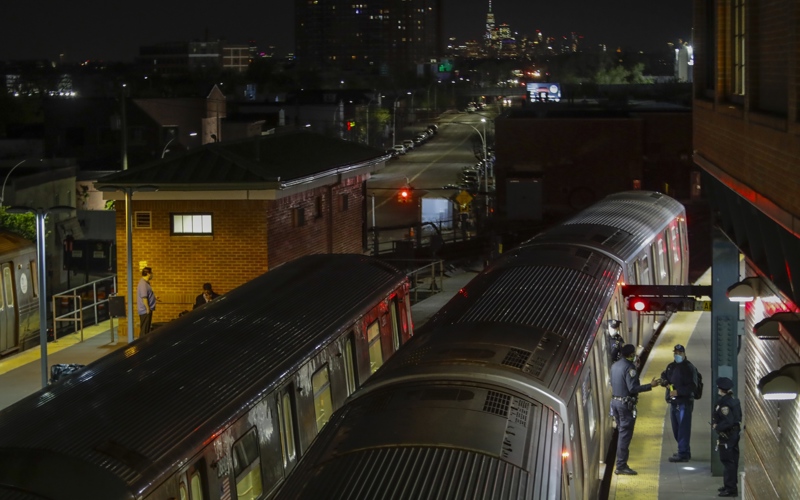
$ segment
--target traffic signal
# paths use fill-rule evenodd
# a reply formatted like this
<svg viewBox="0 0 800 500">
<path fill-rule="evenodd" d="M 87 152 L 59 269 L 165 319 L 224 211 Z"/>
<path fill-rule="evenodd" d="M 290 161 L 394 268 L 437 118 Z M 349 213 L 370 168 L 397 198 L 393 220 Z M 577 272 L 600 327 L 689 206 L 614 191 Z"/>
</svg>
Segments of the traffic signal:
<svg viewBox="0 0 800 500">
<path fill-rule="evenodd" d="M 347 130 L 349 131 L 356 127 L 356 122 L 354 121 L 347 121 Z"/>
<path fill-rule="evenodd" d="M 648 296 L 631 296 L 627 298 L 627 309 L 632 311 L 641 312 L 657 312 L 668 311 L 672 312 L 681 311 L 694 311 L 696 299 L 692 297 Z"/>
<path fill-rule="evenodd" d="M 409 203 L 412 199 L 412 189 L 407 187 L 399 190 L 397 194 L 397 198 L 398 202 L 403 203 Z"/>
</svg>

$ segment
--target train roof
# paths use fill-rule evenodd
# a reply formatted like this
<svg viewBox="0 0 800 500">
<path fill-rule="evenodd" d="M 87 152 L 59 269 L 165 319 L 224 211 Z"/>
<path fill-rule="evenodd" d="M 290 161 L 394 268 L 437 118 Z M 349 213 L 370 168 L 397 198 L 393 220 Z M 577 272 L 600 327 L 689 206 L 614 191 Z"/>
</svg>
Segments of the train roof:
<svg viewBox="0 0 800 500">
<path fill-rule="evenodd" d="M 0 412 L 0 463 L 8 463 L 23 449 L 44 450 L 50 455 L 66 455 L 73 463 L 91 464 L 120 479 L 134 491 L 142 491 L 163 470 L 170 470 L 183 453 L 200 446 L 217 431 L 224 428 L 297 369 L 313 353 L 322 349 L 330 338 L 346 328 L 407 279 L 403 272 L 365 255 L 310 255 L 282 265 L 198 309 L 156 330 L 149 335 L 94 362 L 71 377 L 47 387 Z"/>
<path fill-rule="evenodd" d="M 524 371 L 532 382 L 557 394 L 568 394 L 576 382 L 574 378 L 575 368 L 582 365 L 622 272 L 621 266 L 608 256 L 600 252 L 563 245 L 519 247 L 472 280 L 444 307 L 416 332 L 415 338 L 366 383 L 366 387 L 397 376 L 403 365 L 416 372 L 427 360 L 434 364 L 446 361 L 475 363 L 490 367 Z M 479 357 L 476 351 L 487 351 Z"/>
<path fill-rule="evenodd" d="M 609 196 L 560 224 L 525 242 L 523 246 L 557 242 L 576 244 L 605 249 L 621 261 L 627 262 L 639 252 L 658 232 L 662 231 L 674 219 L 685 215 L 685 209 L 679 202 L 670 197 L 657 192 L 645 191 L 626 191 Z"/>
</svg>

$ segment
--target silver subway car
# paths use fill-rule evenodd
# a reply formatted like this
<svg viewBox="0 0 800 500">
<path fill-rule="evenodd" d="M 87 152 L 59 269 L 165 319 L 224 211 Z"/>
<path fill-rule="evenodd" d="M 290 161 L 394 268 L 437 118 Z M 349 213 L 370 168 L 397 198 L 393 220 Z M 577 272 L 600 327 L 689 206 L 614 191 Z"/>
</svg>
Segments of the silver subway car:
<svg viewBox="0 0 800 500">
<path fill-rule="evenodd" d="M 384 263 L 361 255 L 311 255 L 283 265 L 176 320 L 0 412 L 0 498 L 198 500 L 267 498 L 272 495 L 337 408 L 412 335 L 407 275 Z"/>
<path fill-rule="evenodd" d="M 619 289 L 624 282 L 658 283 L 667 278 L 676 285 L 687 281 L 684 207 L 667 196 L 650 192 L 630 192 L 611 196 L 501 257 L 460 291 L 417 335 L 338 411 L 279 492 L 278 498 L 397 499 L 425 498 L 560 499 L 597 499 L 613 432 L 608 410 L 610 401 L 610 356 L 605 329 L 609 319 L 622 320 L 632 341 L 646 344 L 652 335 L 652 325 L 627 316 Z"/>
</svg>

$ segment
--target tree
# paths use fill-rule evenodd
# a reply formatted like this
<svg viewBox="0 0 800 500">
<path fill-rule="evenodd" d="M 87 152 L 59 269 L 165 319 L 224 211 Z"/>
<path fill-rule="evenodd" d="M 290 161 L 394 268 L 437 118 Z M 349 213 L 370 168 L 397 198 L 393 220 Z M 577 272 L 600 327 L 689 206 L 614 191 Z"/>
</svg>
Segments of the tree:
<svg viewBox="0 0 800 500">
<path fill-rule="evenodd" d="M 36 233 L 36 224 L 35 215 L 31 213 L 17 214 L 8 214 L 7 207 L 3 206 L 0 209 L 0 228 L 8 231 L 27 239 L 35 242 L 37 238 Z"/>
</svg>

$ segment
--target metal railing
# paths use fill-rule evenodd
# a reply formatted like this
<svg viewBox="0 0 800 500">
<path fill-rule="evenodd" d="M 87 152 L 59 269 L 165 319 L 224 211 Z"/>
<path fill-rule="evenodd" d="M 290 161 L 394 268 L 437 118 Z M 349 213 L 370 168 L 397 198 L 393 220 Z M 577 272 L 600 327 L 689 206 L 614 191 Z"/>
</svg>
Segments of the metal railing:
<svg viewBox="0 0 800 500">
<path fill-rule="evenodd" d="M 421 293 L 423 300 L 433 295 L 444 291 L 443 279 L 444 275 L 444 260 L 437 260 L 416 269 L 408 273 L 411 284 L 410 290 L 412 294 L 411 300 L 412 304 L 419 302 Z"/>
<path fill-rule="evenodd" d="M 53 341 L 58 340 L 59 324 L 69 323 L 73 325 L 73 329 L 65 334 L 73 333 L 80 328 L 81 334 L 81 341 L 83 341 L 83 329 L 86 324 L 96 324 L 109 318 L 109 297 L 116 292 L 117 286 L 116 276 L 110 276 L 52 295 L 53 333 Z"/>
</svg>

